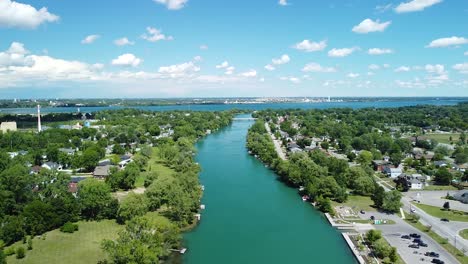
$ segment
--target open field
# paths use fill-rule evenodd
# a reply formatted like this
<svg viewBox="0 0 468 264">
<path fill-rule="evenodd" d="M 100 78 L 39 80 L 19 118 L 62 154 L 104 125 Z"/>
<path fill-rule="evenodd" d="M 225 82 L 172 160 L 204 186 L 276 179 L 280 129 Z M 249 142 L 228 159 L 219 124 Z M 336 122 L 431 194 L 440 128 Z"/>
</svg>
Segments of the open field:
<svg viewBox="0 0 468 264">
<path fill-rule="evenodd" d="M 429 205 L 414 203 L 413 204 L 427 213 L 432 216 L 439 218 L 445 218 L 449 220 L 454 221 L 468 222 L 468 213 L 454 210 L 447 211 L 440 207 L 433 206 Z"/>
<path fill-rule="evenodd" d="M 429 191 L 448 190 L 458 190 L 457 188 L 451 185 L 444 186 L 442 185 L 428 185 L 430 186 L 425 186 L 424 189 L 425 191 Z"/>
<path fill-rule="evenodd" d="M 369 211 L 376 211 L 376 209 L 372 207 L 373 203 L 373 201 L 369 198 L 371 197 L 362 196 L 350 195 L 345 203 L 342 203 L 332 202 L 333 207 L 334 206 L 346 206 L 350 207 L 354 209 L 354 211 L 358 213 L 360 210 Z"/>
<path fill-rule="evenodd" d="M 436 134 L 427 134 L 423 135 L 430 139 L 434 139 L 440 143 L 450 144 L 451 143 L 449 139 L 452 137 L 452 142 L 457 142 L 459 139 L 460 134 L 456 133 L 440 133 Z"/>
<path fill-rule="evenodd" d="M 104 220 L 97 222 L 78 222 L 80 230 L 72 234 L 62 232 L 57 229 L 46 233 L 45 241 L 39 237 L 33 238 L 33 250 L 26 252 L 26 258 L 18 260 L 14 255 L 7 257 L 7 263 L 11 264 L 20 263 L 40 264 L 63 263 L 69 264 L 92 263 L 96 263 L 100 260 L 106 259 L 106 255 L 101 248 L 101 241 L 104 239 L 116 239 L 119 231 L 125 226 L 118 225 L 114 220 Z M 21 241 L 12 245 L 12 247 L 23 246 L 26 250 L 26 246 Z"/>
</svg>

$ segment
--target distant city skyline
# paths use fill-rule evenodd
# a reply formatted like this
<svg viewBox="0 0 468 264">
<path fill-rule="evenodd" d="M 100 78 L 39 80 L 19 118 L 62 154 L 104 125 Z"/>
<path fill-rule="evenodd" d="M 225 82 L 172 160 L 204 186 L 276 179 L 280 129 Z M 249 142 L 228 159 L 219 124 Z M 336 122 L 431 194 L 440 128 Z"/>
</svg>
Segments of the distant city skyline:
<svg viewBox="0 0 468 264">
<path fill-rule="evenodd" d="M 468 3 L 464 1 L 434 0 L 317 1 L 301 0 L 227 1 L 203 0 L 143 0 L 136 2 L 116 0 L 110 4 L 104 1 L 0 0 L 0 98 L 95 98 L 254 97 L 354 97 L 468 96 Z"/>
</svg>

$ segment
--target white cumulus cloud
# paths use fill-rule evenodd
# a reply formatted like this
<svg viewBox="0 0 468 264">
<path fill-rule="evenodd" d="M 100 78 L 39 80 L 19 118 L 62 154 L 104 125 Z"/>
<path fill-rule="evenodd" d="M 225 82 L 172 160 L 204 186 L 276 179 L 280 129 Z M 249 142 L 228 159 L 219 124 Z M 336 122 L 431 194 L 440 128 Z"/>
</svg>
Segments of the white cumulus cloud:
<svg viewBox="0 0 468 264">
<path fill-rule="evenodd" d="M 111 61 L 112 65 L 120 66 L 124 66 L 129 67 L 129 66 L 133 67 L 137 67 L 143 60 L 130 53 L 126 53 L 119 56 L 115 59 Z"/>
<path fill-rule="evenodd" d="M 114 40 L 114 44 L 118 46 L 133 45 L 136 43 L 134 42 L 129 40 L 127 37 L 125 37 L 118 39 Z"/>
<path fill-rule="evenodd" d="M 299 83 L 302 81 L 298 78 L 293 76 L 284 76 L 279 78 L 281 79 L 279 80 L 288 81 L 289 81 L 295 84 Z"/>
<path fill-rule="evenodd" d="M 286 1 L 288 0 L 279 0 L 278 4 L 282 6 L 286 6 L 290 4 Z"/>
<path fill-rule="evenodd" d="M 14 42 L 10 45 L 9 49 L 3 52 L 0 52 L 0 68 L 2 67 L 19 66 L 30 66 L 33 64 L 33 60 L 30 57 L 26 56 L 29 52 L 29 51 L 25 49 L 23 43 Z"/>
<path fill-rule="evenodd" d="M 464 52 L 464 55 L 467 56 L 468 56 L 468 51 Z"/>
<path fill-rule="evenodd" d="M 359 24 L 353 27 L 352 30 L 353 32 L 361 34 L 366 34 L 372 32 L 383 32 L 391 23 L 391 21 L 383 22 L 381 24 L 379 20 L 374 21 L 368 18 L 364 20 Z"/>
<path fill-rule="evenodd" d="M 333 67 L 324 67 L 317 63 L 309 63 L 305 65 L 302 70 L 304 72 L 316 72 L 327 73 L 336 72 L 337 70 Z"/>
<path fill-rule="evenodd" d="M 346 76 L 349 78 L 356 78 L 360 76 L 360 74 L 356 73 L 350 73 Z"/>
<path fill-rule="evenodd" d="M 463 37 L 451 36 L 453 37 L 441 38 L 434 40 L 428 45 L 425 47 L 432 48 L 446 47 L 450 46 L 459 45 L 468 44 L 468 39 Z"/>
<path fill-rule="evenodd" d="M 168 9 L 173 10 L 178 10 L 184 7 L 188 0 L 153 0 L 157 3 L 165 5 Z"/>
<path fill-rule="evenodd" d="M 221 64 L 217 65 L 216 66 L 217 69 L 223 69 L 229 67 L 229 63 L 226 61 L 222 62 Z"/>
<path fill-rule="evenodd" d="M 146 40 L 150 42 L 156 42 L 162 40 L 171 40 L 175 39 L 171 36 L 168 36 L 162 33 L 163 32 L 159 29 L 151 27 L 147 27 L 146 29 L 147 33 L 142 34 L 141 37 L 141 38 Z"/>
<path fill-rule="evenodd" d="M 10 28 L 14 27 L 18 28 L 31 29 L 37 28 L 39 25 L 48 22 L 55 22 L 59 20 L 59 16 L 48 12 L 47 8 L 43 7 L 38 10 L 34 7 L 30 5 L 16 2 L 9 0 L 0 0 L 0 27 L 5 27 Z"/>
<path fill-rule="evenodd" d="M 264 68 L 269 71 L 274 71 L 276 68 L 270 64 L 269 64 L 264 67 Z"/>
<path fill-rule="evenodd" d="M 395 8 L 395 12 L 400 13 L 412 12 L 421 11 L 428 7 L 442 2 L 442 0 L 412 0 L 412 1 L 401 3 Z"/>
<path fill-rule="evenodd" d="M 290 62 L 290 58 L 287 54 L 283 54 L 280 58 L 274 58 L 272 59 L 272 63 L 275 65 L 280 65 L 285 64 L 289 62 Z"/>
<path fill-rule="evenodd" d="M 159 74 L 167 75 L 169 77 L 174 78 L 187 77 L 192 75 L 195 73 L 200 71 L 200 67 L 196 65 L 195 64 L 194 62 L 190 61 L 191 62 L 186 62 L 184 63 L 167 66 L 163 66 L 158 69 Z"/>
<path fill-rule="evenodd" d="M 253 69 L 250 70 L 246 72 L 240 73 L 239 75 L 243 77 L 251 78 L 252 77 L 256 77 L 257 75 L 257 71 Z"/>
<path fill-rule="evenodd" d="M 398 72 L 409 72 L 410 70 L 410 68 L 406 66 L 401 66 L 397 68 L 393 71 Z"/>
<path fill-rule="evenodd" d="M 464 62 L 466 63 L 462 63 L 453 65 L 452 69 L 459 71 L 459 73 L 466 74 L 468 74 L 468 63 Z"/>
<path fill-rule="evenodd" d="M 303 40 L 303 41 L 296 44 L 292 47 L 298 50 L 308 52 L 321 51 L 325 49 L 327 45 L 327 41 L 325 40 L 323 40 L 319 42 L 315 42 L 308 40 Z"/>
<path fill-rule="evenodd" d="M 382 48 L 372 48 L 368 50 L 368 54 L 371 55 L 378 55 L 389 54 L 393 53 L 393 50 L 385 48 L 381 49 Z"/>
<path fill-rule="evenodd" d="M 90 44 L 94 42 L 99 38 L 100 38 L 100 35 L 94 34 L 93 35 L 89 35 L 84 38 L 81 42 L 83 44 Z"/>
<path fill-rule="evenodd" d="M 329 51 L 328 52 L 328 56 L 331 57 L 345 57 L 351 54 L 358 49 L 357 47 L 354 47 L 350 48 L 344 48 L 338 49 L 334 48 Z"/>
<path fill-rule="evenodd" d="M 375 64 L 372 64 L 367 67 L 371 70 L 375 70 L 373 71 L 378 70 L 380 69 L 380 66 Z"/>
</svg>

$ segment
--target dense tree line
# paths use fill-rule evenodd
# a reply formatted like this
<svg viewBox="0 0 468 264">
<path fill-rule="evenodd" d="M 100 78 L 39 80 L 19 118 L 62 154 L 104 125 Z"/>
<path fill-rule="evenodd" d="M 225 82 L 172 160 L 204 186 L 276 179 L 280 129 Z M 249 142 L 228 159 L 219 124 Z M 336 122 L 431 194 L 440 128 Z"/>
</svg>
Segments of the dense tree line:
<svg viewBox="0 0 468 264">
<path fill-rule="evenodd" d="M 131 109 L 99 112 L 95 114 L 97 129 L 84 127 L 79 130 L 73 130 L 50 128 L 39 133 L 27 131 L 0 133 L 0 196 L 0 241 L 9 245 L 28 236 L 40 235 L 46 232 L 80 220 L 116 219 L 119 223 L 127 225 L 127 229 L 115 243 L 106 242 L 104 248 L 111 254 L 111 263 L 128 263 L 128 260 L 121 262 L 118 251 L 122 250 L 126 255 L 124 248 L 140 245 L 139 250 L 145 248 L 150 251 L 140 253 L 160 259 L 167 257 L 170 248 L 176 247 L 179 242 L 179 228 L 184 228 L 194 222 L 194 214 L 199 210 L 202 191 L 198 179 L 199 167 L 193 160 L 195 141 L 209 132 L 222 128 L 230 123 L 234 112 L 182 112 L 178 111 L 157 113 Z M 70 174 L 55 170 L 42 169 L 37 174 L 30 172 L 33 165 L 41 165 L 48 161 L 60 163 L 66 168 L 88 172 L 92 171 L 100 159 L 109 158 L 112 164 L 118 164 L 123 153 L 134 153 L 133 161 L 120 170 L 113 169 L 105 181 L 91 178 L 81 181 L 78 185 L 78 191 L 74 196 L 68 189 Z M 175 171 L 174 177 L 169 180 L 159 176 L 157 171 L 148 166 L 150 159 L 155 158 L 151 144 L 158 149 L 158 158 Z M 135 187 L 136 180 L 143 172 L 146 176 L 145 182 L 146 194 L 131 194 L 119 203 L 111 192 L 119 190 L 129 190 Z M 145 228 L 149 232 L 147 241 L 128 241 L 136 238 L 134 232 Z M 18 152 L 26 151 L 25 155 L 20 154 L 12 158 L 5 152 Z M 59 148 L 69 148 L 74 150 L 74 154 L 65 153 Z M 114 146 L 110 155 L 105 150 L 110 146 Z M 135 147 L 130 147 L 131 143 L 140 147 L 136 153 Z M 153 222 L 154 214 L 158 220 Z M 167 133 L 162 137 L 157 137 L 163 133 Z M 148 263 L 146 261 L 133 263 Z"/>
</svg>

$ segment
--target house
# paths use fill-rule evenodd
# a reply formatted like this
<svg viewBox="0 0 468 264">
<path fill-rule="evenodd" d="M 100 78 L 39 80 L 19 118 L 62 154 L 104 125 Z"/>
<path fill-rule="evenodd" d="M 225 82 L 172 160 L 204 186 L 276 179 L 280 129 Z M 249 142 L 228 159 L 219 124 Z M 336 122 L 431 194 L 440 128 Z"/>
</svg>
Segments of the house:
<svg viewBox="0 0 468 264">
<path fill-rule="evenodd" d="M 290 142 L 287 144 L 287 148 L 290 150 L 294 148 L 298 148 L 300 149 L 299 145 L 296 145 L 298 144 L 294 142 Z"/>
<path fill-rule="evenodd" d="M 449 164 L 445 161 L 435 161 L 433 162 L 436 167 L 445 167 Z"/>
<path fill-rule="evenodd" d="M 454 199 L 463 203 L 468 204 L 468 190 L 463 190 L 459 191 L 453 195 L 453 197 Z"/>
<path fill-rule="evenodd" d="M 383 171 L 385 166 L 390 166 L 390 162 L 385 160 L 373 160 L 372 163 L 375 171 L 383 172 L 381 171 Z"/>
<path fill-rule="evenodd" d="M 71 194 L 76 194 L 78 191 L 78 183 L 74 182 L 70 182 L 68 185 L 68 192 L 73 193 Z"/>
<path fill-rule="evenodd" d="M 31 167 L 30 172 L 30 174 L 38 174 L 42 168 L 41 166 L 36 166 L 38 165 Z"/>
<path fill-rule="evenodd" d="M 111 165 L 106 165 L 102 166 L 99 166 L 95 167 L 95 169 L 93 173 L 93 176 L 97 178 L 105 178 L 109 176 L 110 175 L 110 171 Z"/>
<path fill-rule="evenodd" d="M 9 155 L 11 159 L 12 159 L 19 155 L 18 152 L 8 152 L 7 154 Z"/>
<path fill-rule="evenodd" d="M 290 152 L 293 153 L 302 152 L 302 149 L 297 147 L 292 147 L 294 148 L 290 148 Z"/>
<path fill-rule="evenodd" d="M 409 188 L 407 189 L 421 190 L 423 189 L 426 183 L 425 178 L 423 175 L 419 174 L 405 175 L 407 174 L 402 174 L 397 177 L 397 178 L 399 182 L 403 182 Z"/>
<path fill-rule="evenodd" d="M 403 172 L 401 168 L 393 168 L 389 166 L 385 166 L 382 172 L 388 175 L 389 177 L 394 178 L 395 178 L 401 175 Z"/>
<path fill-rule="evenodd" d="M 59 151 L 68 155 L 73 155 L 75 154 L 75 150 L 71 148 L 59 148 Z"/>
<path fill-rule="evenodd" d="M 9 131 L 17 131 L 17 123 L 15 122 L 2 122 L 0 125 L 0 131 L 4 132 L 2 133 L 7 133 Z"/>
<path fill-rule="evenodd" d="M 98 162 L 98 166 L 102 166 L 111 165 L 111 160 L 109 159 L 104 159 L 106 160 L 102 160 Z"/>
<path fill-rule="evenodd" d="M 58 171 L 62 170 L 62 165 L 58 164 L 59 163 L 51 162 L 50 161 L 45 163 L 41 166 L 49 170 L 58 170 Z"/>
</svg>

